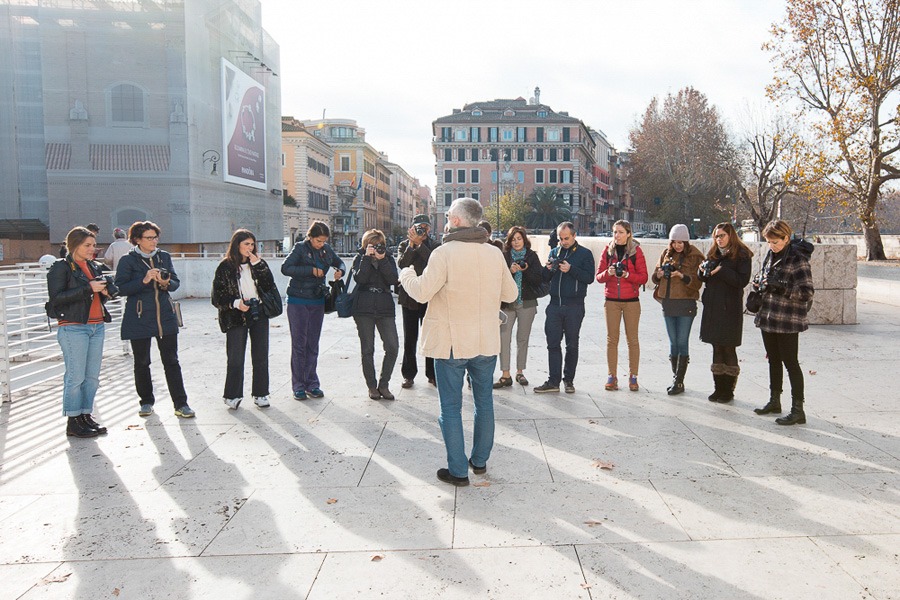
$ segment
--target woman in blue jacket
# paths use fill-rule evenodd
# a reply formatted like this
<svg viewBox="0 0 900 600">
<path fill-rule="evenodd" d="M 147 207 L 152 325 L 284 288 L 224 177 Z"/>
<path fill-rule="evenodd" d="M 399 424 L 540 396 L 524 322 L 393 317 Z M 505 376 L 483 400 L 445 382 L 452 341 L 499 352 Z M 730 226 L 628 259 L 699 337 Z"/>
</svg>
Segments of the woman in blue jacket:
<svg viewBox="0 0 900 600">
<path fill-rule="evenodd" d="M 157 248 L 161 231 L 155 223 L 148 221 L 134 223 L 129 230 L 129 239 L 136 247 L 120 260 L 116 274 L 116 283 L 121 295 L 127 296 L 121 331 L 122 340 L 130 340 L 134 361 L 135 384 L 140 400 L 139 416 L 150 416 L 154 411 L 155 400 L 150 368 L 151 360 L 150 354 L 151 342 L 155 337 L 163 366 L 169 391 L 178 417 L 191 419 L 196 413 L 189 407 L 178 357 L 178 321 L 170 293 L 178 289 L 180 282 L 174 270 L 171 255 Z"/>
<path fill-rule="evenodd" d="M 340 279 L 346 269 L 343 262 L 327 243 L 331 232 L 325 223 L 314 221 L 308 230 L 306 239 L 296 244 L 282 265 L 281 273 L 291 278 L 287 292 L 287 312 L 292 341 L 291 363 L 293 396 L 297 400 L 304 400 L 308 397 L 319 398 L 324 396 L 317 373 L 317 363 L 319 342 L 324 316 L 324 308 L 326 287 L 325 276 L 330 266 L 335 269 L 334 280 Z"/>
</svg>

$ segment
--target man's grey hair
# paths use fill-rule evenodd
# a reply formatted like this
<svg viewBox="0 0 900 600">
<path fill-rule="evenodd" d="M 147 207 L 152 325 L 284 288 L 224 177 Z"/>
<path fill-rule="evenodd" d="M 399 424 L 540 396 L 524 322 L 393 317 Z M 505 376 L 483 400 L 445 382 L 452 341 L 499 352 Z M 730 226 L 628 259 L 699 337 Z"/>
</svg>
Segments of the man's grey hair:
<svg viewBox="0 0 900 600">
<path fill-rule="evenodd" d="M 561 223 L 557 226 L 557 232 L 560 233 L 567 228 L 573 235 L 576 233 L 574 224 L 570 221 L 566 221 Z"/>
<path fill-rule="evenodd" d="M 459 219 L 463 227 L 475 227 L 483 216 L 483 208 L 479 201 L 472 198 L 464 197 L 466 198 L 459 198 L 453 202 L 447 212 L 448 219 L 452 216 Z"/>
</svg>

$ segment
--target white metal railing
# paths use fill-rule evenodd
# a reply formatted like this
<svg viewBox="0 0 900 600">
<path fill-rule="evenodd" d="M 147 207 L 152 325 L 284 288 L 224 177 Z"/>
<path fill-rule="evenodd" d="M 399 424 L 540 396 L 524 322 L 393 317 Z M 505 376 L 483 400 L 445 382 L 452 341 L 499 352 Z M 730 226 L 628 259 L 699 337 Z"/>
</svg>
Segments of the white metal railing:
<svg viewBox="0 0 900 600">
<path fill-rule="evenodd" d="M 42 268 L 0 271 L 0 400 L 6 402 L 11 400 L 12 393 L 63 375 L 64 369 L 61 350 L 56 339 L 57 322 L 48 319 L 44 306 L 48 298 L 46 279 L 46 269 Z M 112 323 L 106 325 L 106 340 L 117 340 L 120 329 L 121 318 L 124 308 L 124 298 L 107 301 L 106 305 L 113 318 Z M 104 353 L 128 353 L 129 348 L 126 342 L 120 344 L 105 344 Z"/>
</svg>

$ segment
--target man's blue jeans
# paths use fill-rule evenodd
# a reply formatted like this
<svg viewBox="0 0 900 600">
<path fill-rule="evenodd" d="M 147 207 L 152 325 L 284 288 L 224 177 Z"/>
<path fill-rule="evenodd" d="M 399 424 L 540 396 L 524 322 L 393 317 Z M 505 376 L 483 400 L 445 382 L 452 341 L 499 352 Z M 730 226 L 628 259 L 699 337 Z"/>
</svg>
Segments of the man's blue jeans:
<svg viewBox="0 0 900 600">
<path fill-rule="evenodd" d="M 549 373 L 548 382 L 555 385 L 559 384 L 561 379 L 570 382 L 574 382 L 579 353 L 579 342 L 580 330 L 585 314 L 585 304 L 557 305 L 551 303 L 546 307 L 545 329 L 548 351 Z M 566 344 L 565 364 L 563 369 L 563 358 L 561 344 L 564 336 Z"/>
<path fill-rule="evenodd" d="M 435 359 L 435 375 L 440 398 L 441 410 L 439 421 L 447 453 L 448 468 L 452 476 L 459 477 L 468 477 L 468 469 L 461 415 L 463 381 L 467 370 L 471 378 L 474 401 L 474 430 L 471 460 L 474 465 L 480 467 L 485 465 L 490 456 L 493 444 L 495 423 L 494 418 L 492 388 L 492 380 L 498 356 L 479 356 L 467 359 L 454 359 L 451 351 L 451 359 Z"/>
<path fill-rule="evenodd" d="M 105 323 L 91 325 L 81 324 L 60 326 L 57 331 L 57 338 L 63 353 L 65 368 L 63 396 L 63 415 L 69 417 L 92 413 L 95 395 L 99 386 L 99 378 L 104 341 Z"/>
<path fill-rule="evenodd" d="M 666 316 L 664 319 L 670 343 L 670 355 L 674 357 L 680 355 L 689 356 L 689 341 L 692 324 L 695 316 Z"/>
</svg>

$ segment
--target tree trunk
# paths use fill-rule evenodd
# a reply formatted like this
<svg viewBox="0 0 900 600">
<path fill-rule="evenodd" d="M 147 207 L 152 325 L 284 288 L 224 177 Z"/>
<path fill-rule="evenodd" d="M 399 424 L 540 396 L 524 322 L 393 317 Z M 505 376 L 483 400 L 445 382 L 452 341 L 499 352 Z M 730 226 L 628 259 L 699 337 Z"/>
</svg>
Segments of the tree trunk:
<svg viewBox="0 0 900 600">
<path fill-rule="evenodd" d="M 863 230 L 866 246 L 866 261 L 881 260 L 886 260 L 885 252 L 877 223 L 873 219 L 870 226 L 863 222 Z"/>
</svg>

